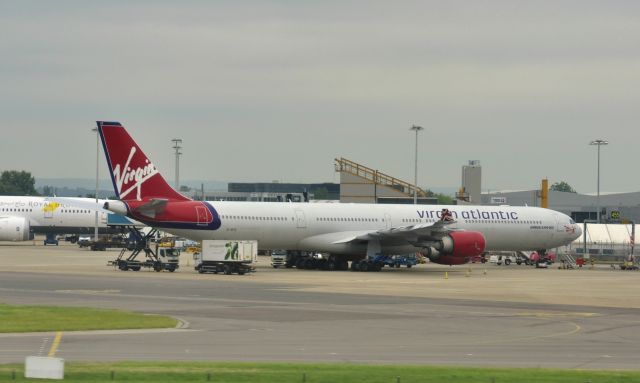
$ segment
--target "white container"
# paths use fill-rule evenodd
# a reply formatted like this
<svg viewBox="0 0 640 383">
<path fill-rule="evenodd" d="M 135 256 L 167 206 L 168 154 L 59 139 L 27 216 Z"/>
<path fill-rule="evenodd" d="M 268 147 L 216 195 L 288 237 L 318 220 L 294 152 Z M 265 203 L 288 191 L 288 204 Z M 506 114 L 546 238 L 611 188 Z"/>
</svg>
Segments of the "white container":
<svg viewBox="0 0 640 383">
<path fill-rule="evenodd" d="M 25 358 L 25 378 L 30 378 L 51 379 L 62 380 L 64 377 L 64 359 L 61 358 L 47 357 L 30 356 Z"/>
<path fill-rule="evenodd" d="M 201 261 L 227 262 L 250 263 L 255 263 L 257 260 L 257 252 L 258 248 L 257 241 L 220 240 L 202 240 L 202 250 Z"/>
</svg>

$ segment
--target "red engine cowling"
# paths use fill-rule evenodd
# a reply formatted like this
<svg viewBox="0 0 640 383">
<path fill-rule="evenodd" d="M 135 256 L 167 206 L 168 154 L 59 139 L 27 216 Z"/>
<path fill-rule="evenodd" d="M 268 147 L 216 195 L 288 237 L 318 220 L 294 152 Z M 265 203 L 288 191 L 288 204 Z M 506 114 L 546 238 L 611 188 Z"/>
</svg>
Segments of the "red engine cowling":
<svg viewBox="0 0 640 383">
<path fill-rule="evenodd" d="M 429 249 L 428 253 L 428 257 L 433 263 L 452 265 L 456 265 L 468 263 L 471 257 L 479 256 L 484 252 L 486 243 L 483 233 L 471 231 L 461 231 L 459 232 L 450 232 L 447 236 L 443 237 L 439 244 L 435 247 Z"/>
</svg>

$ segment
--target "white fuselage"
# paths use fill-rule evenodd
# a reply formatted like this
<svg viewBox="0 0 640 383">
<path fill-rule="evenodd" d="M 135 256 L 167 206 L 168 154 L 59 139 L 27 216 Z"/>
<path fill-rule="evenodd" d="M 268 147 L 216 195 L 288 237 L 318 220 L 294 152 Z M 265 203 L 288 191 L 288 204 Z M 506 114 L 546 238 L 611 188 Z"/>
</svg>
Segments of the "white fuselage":
<svg viewBox="0 0 640 383">
<path fill-rule="evenodd" d="M 79 202 L 85 208 L 70 204 L 51 201 L 44 197 L 8 196 L 0 196 L 0 221 L 19 218 L 23 218 L 28 225 L 30 231 L 36 233 L 93 233 L 96 221 L 96 209 L 91 209 L 86 207 L 92 200 L 95 206 L 95 199 L 83 198 L 67 198 L 71 202 Z M 110 213 L 101 209 L 98 212 L 98 226 L 101 231 L 107 229 L 107 217 Z M 98 206 L 102 206 L 105 200 L 99 200 Z"/>
<path fill-rule="evenodd" d="M 569 217 L 561 213 L 547 209 L 531 207 L 490 206 L 397 205 L 373 204 L 225 202 L 208 202 L 220 216 L 221 226 L 217 230 L 163 229 L 169 232 L 195 240 L 212 239 L 236 239 L 257 240 L 261 249 L 305 250 L 347 254 L 366 252 L 366 244 L 344 243 L 344 239 L 374 231 L 436 222 L 440 220 L 440 213 L 443 208 L 450 209 L 456 222 L 446 227 L 453 230 L 480 231 L 486 238 L 486 250 L 536 250 L 554 248 L 571 242 L 580 235 L 580 230 Z M 415 251 L 415 247 L 407 243 L 393 245 L 388 244 L 381 249 L 387 253 L 405 253 Z"/>
</svg>

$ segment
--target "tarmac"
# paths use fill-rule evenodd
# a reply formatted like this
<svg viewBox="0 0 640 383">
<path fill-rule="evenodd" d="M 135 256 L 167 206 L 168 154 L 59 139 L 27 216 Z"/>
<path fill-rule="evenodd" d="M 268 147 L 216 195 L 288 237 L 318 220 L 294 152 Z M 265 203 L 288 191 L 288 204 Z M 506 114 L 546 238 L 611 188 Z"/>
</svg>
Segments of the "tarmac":
<svg viewBox="0 0 640 383">
<path fill-rule="evenodd" d="M 0 243 L 0 302 L 14 304 L 75 306 L 116 308 L 152 314 L 170 315 L 181 320 L 177 329 L 64 332 L 55 355 L 69 361 L 159 360 L 278 361 L 368 363 L 567 368 L 580 369 L 636 369 L 640 358 L 640 295 L 637 291 L 640 272 L 615 270 L 607 266 L 571 270 L 537 269 L 528 266 L 476 264 L 451 267 L 427 264 L 408 269 L 386 269 L 378 273 L 314 271 L 270 268 L 268 257 L 260 257 L 256 274 L 240 276 L 198 274 L 189 255 L 181 255 L 181 267 L 176 273 L 147 271 L 124 272 L 105 265 L 117 257 L 118 251 L 94 252 L 68 244 L 45 247 L 29 243 Z M 27 355 L 47 355 L 56 333 L 29 333 L 25 334 L 0 334 L 0 363 L 21 363 Z"/>
</svg>

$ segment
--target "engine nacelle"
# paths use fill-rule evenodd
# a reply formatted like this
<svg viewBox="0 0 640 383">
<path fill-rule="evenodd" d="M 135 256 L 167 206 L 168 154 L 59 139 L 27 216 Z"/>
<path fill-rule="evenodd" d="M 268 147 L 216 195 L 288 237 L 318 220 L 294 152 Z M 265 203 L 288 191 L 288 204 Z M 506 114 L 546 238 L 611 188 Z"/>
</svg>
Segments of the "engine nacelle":
<svg viewBox="0 0 640 383">
<path fill-rule="evenodd" d="M 6 217 L 4 218 L 0 218 L 0 241 L 25 241 L 30 239 L 30 226 L 29 222 L 26 218 L 22 217 Z"/>
<path fill-rule="evenodd" d="M 427 248 L 425 252 L 430 261 L 440 264 L 456 265 L 468 263 L 471 257 L 478 256 L 484 252 L 486 243 L 483 233 L 471 231 L 461 231 L 459 232 L 451 232 L 446 236 L 442 238 L 440 242 L 433 247 Z"/>
<path fill-rule="evenodd" d="M 109 200 L 104 203 L 103 208 L 106 210 L 108 210 L 121 215 L 126 216 L 128 212 L 128 210 L 126 204 L 121 201 L 117 200 Z"/>
</svg>

